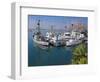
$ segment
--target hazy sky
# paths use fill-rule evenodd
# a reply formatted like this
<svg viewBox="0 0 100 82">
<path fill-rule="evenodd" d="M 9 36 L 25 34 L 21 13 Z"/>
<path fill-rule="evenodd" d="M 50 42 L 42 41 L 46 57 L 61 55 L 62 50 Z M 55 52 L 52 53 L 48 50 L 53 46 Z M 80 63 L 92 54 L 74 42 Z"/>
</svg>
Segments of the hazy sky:
<svg viewBox="0 0 100 82">
<path fill-rule="evenodd" d="M 50 29 L 53 24 L 55 30 L 56 29 L 63 29 L 66 27 L 64 26 L 69 26 L 69 25 L 77 23 L 81 23 L 86 26 L 88 25 L 88 18 L 86 17 L 76 17 L 72 16 L 74 17 L 68 16 L 49 16 L 35 15 L 29 15 L 28 18 L 28 22 L 29 28 L 33 28 L 34 30 L 37 26 L 38 19 L 39 21 L 40 19 L 40 23 L 41 29 Z"/>
</svg>

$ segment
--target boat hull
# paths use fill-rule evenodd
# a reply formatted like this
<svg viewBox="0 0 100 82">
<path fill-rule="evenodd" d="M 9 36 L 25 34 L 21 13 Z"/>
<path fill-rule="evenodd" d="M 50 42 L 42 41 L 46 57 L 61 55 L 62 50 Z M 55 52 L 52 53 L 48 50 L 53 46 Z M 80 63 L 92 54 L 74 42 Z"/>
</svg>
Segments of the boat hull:
<svg viewBox="0 0 100 82">
<path fill-rule="evenodd" d="M 51 45 L 56 47 L 65 46 L 65 42 L 64 41 L 60 41 L 56 40 L 58 41 L 53 42 L 55 41 L 51 41 L 49 42 L 50 44 Z"/>
<path fill-rule="evenodd" d="M 76 41 L 70 42 L 66 42 L 66 46 L 72 46 L 77 45 L 81 43 L 82 43 L 81 39 L 80 41 Z"/>
<path fill-rule="evenodd" d="M 33 40 L 34 42 L 40 45 L 47 46 L 49 45 L 49 42 L 42 41 L 38 41 L 34 39 Z"/>
</svg>

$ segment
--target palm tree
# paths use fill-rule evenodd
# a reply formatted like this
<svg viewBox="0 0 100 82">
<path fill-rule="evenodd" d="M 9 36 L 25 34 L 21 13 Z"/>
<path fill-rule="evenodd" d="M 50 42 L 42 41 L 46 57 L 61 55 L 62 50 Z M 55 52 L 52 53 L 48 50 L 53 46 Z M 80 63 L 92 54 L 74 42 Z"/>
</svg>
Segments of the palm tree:
<svg viewBox="0 0 100 82">
<path fill-rule="evenodd" d="M 87 59 L 87 46 L 86 45 L 82 43 L 82 44 L 79 45 L 73 49 L 73 56 L 72 63 L 75 64 L 86 64 L 88 62 Z"/>
</svg>

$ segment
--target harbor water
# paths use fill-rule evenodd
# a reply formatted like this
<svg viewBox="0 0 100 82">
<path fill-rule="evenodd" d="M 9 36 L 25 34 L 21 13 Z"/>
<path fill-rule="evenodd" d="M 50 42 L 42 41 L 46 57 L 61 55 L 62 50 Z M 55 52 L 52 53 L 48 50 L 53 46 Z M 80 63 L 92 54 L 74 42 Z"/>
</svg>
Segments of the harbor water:
<svg viewBox="0 0 100 82">
<path fill-rule="evenodd" d="M 57 65 L 67 65 L 73 63 L 71 62 L 72 60 L 72 47 L 65 47 L 67 46 L 62 47 L 58 47 L 48 46 L 49 47 L 45 46 L 42 46 L 37 44 L 33 42 L 33 36 L 32 38 L 33 34 L 33 33 L 34 32 L 30 31 L 28 33 L 28 65 L 29 67 L 34 66 L 42 66 Z M 43 32 L 44 35 L 46 32 Z"/>
</svg>

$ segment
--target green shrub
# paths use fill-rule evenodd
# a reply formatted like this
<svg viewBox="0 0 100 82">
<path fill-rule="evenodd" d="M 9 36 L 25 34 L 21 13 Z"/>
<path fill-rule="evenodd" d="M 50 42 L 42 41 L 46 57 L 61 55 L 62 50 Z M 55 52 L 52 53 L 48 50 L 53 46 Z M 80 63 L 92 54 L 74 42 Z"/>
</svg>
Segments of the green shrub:
<svg viewBox="0 0 100 82">
<path fill-rule="evenodd" d="M 72 62 L 74 64 L 87 64 L 88 63 L 87 52 L 87 48 L 86 44 L 82 43 L 83 44 L 80 44 L 73 49 L 73 53 Z"/>
</svg>

